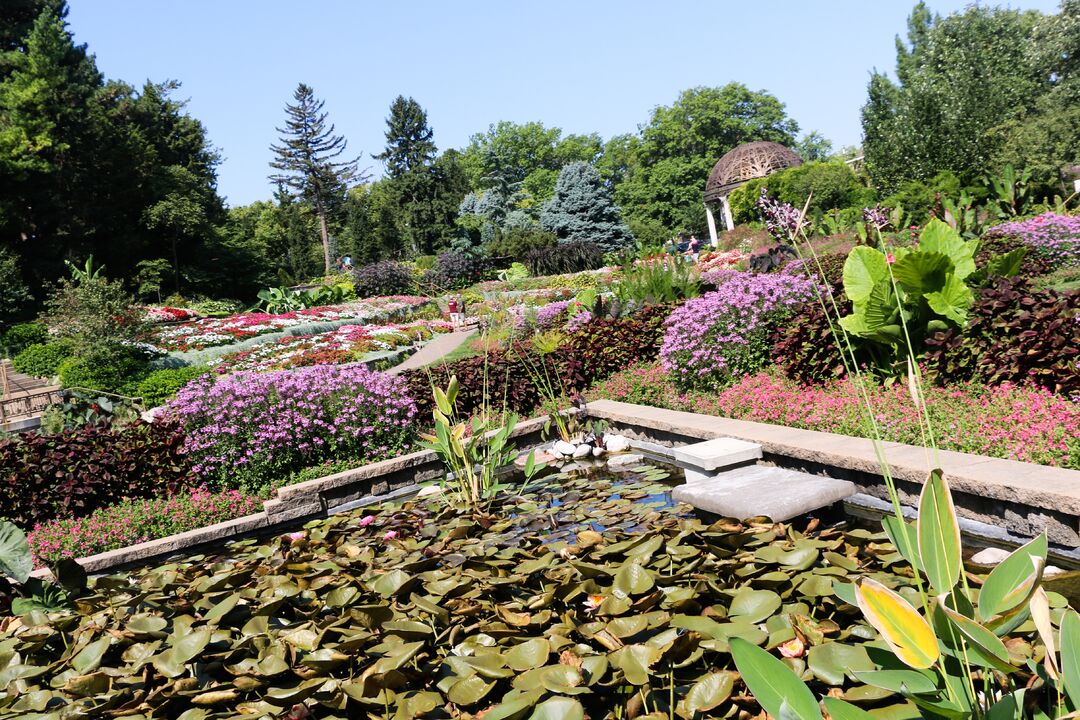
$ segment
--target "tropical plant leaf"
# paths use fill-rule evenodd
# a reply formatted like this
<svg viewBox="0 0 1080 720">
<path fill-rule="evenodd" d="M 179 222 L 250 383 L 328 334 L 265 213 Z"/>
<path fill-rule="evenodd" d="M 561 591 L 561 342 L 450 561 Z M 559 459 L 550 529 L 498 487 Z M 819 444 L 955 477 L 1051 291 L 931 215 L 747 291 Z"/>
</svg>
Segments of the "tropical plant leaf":
<svg viewBox="0 0 1080 720">
<path fill-rule="evenodd" d="M 33 564 L 29 546 L 25 533 L 14 524 L 6 520 L 0 520 L 0 573 L 11 577 L 20 583 L 25 583 L 33 570 Z"/>
<path fill-rule="evenodd" d="M 876 286 L 888 277 L 887 263 L 884 254 L 873 248 L 865 246 L 858 246 L 851 250 L 845 262 L 843 272 L 843 281 L 845 292 L 850 300 L 854 303 L 861 303 L 867 300 Z"/>
<path fill-rule="evenodd" d="M 987 622 L 997 616 L 1004 615 L 1027 603 L 1040 581 L 1048 550 L 1048 540 L 1045 532 L 1014 551 L 991 570 L 980 591 L 977 613 L 980 620 Z"/>
<path fill-rule="evenodd" d="M 831 697 L 826 697 L 823 701 L 826 709 L 833 720 L 874 720 L 874 716 L 858 707 L 850 703 L 840 699 Z"/>
<path fill-rule="evenodd" d="M 822 716 L 817 702 L 808 687 L 781 661 L 766 651 L 738 637 L 729 639 L 731 653 L 737 668 L 748 688 L 765 711 L 776 718 L 791 717 L 801 720 L 820 720 Z"/>
<path fill-rule="evenodd" d="M 1080 707 L 1080 617 L 1075 610 L 1069 608 L 1062 619 L 1060 633 L 1061 677 L 1066 693 L 1074 707 Z"/>
<path fill-rule="evenodd" d="M 859 607 L 868 621 L 878 631 L 894 653 L 904 664 L 916 669 L 930 668 L 940 655 L 936 636 L 928 623 L 911 605 L 900 596 L 873 579 L 863 578 L 856 586 L 856 596 Z"/>
<path fill-rule="evenodd" d="M 935 469 L 931 473 L 923 488 L 920 498 L 917 523 L 920 563 L 931 584 L 939 594 L 949 592 L 959 579 L 962 563 L 959 525 L 949 488 L 941 470 Z"/>
</svg>

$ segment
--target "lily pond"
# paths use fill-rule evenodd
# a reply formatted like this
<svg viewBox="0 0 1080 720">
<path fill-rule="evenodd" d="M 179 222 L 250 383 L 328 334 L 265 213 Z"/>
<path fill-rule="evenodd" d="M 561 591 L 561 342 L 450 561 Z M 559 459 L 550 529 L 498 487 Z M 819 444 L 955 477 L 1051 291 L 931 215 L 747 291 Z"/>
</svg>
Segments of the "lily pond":
<svg viewBox="0 0 1080 720">
<path fill-rule="evenodd" d="M 778 525 L 764 519 L 699 521 L 687 506 L 671 505 L 668 469 L 646 466 L 623 472 L 550 475 L 494 502 L 489 515 L 452 511 L 437 497 L 425 497 L 332 516 L 271 540 L 234 542 L 221 552 L 125 574 L 92 579 L 72 611 L 4 619 L 0 644 L 0 716 L 31 718 L 105 717 L 202 719 L 243 717 L 560 719 L 754 717 L 762 712 L 734 670 L 727 640 L 736 636 L 773 650 L 821 696 L 841 697 L 885 719 L 919 716 L 900 694 L 901 674 L 890 689 L 890 669 L 902 670 L 854 605 L 849 580 L 867 575 L 911 598 L 915 594 L 911 572 L 885 534 L 802 521 Z M 1041 660 L 1030 621 L 1006 643 L 1014 664 Z M 1052 621 L 1058 623 L 1067 601 L 1051 592 Z"/>
</svg>

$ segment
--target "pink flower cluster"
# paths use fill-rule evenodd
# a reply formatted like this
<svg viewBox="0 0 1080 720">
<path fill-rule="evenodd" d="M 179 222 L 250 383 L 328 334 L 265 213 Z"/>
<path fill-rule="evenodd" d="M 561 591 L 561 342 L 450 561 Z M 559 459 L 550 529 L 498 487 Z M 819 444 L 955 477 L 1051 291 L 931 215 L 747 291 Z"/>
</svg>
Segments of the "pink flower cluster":
<svg viewBox="0 0 1080 720">
<path fill-rule="evenodd" d="M 985 234 L 986 238 L 1014 236 L 1038 253 L 1043 255 L 1052 261 L 1057 268 L 1080 267 L 1080 216 L 1067 216 L 1049 212 L 1026 220 L 1009 222 L 992 227 Z"/>
<path fill-rule="evenodd" d="M 429 298 L 417 296 L 387 296 L 356 301 L 340 305 L 303 309 L 286 313 L 272 314 L 257 312 L 236 314 L 225 318 L 206 318 L 179 325 L 160 328 L 148 339 L 150 343 L 165 351 L 185 351 L 232 344 L 244 339 L 312 322 L 354 319 L 361 321 L 385 318 L 393 314 L 418 308 L 431 302 Z"/>
<path fill-rule="evenodd" d="M 184 450 L 192 459 L 195 471 L 227 487 L 250 483 L 261 486 L 293 470 L 331 459 L 373 460 L 395 455 L 412 443 L 409 426 L 417 408 L 401 378 L 369 370 L 362 365 L 318 365 L 296 369 L 263 373 L 239 373 L 216 379 L 206 375 L 184 386 L 169 404 L 167 415 L 180 421 L 186 433 Z"/>
<path fill-rule="evenodd" d="M 664 366 L 685 387 L 720 387 L 739 376 L 755 372 L 763 366 L 768 358 L 770 329 L 777 322 L 814 297 L 814 286 L 808 278 L 797 276 L 724 271 L 715 273 L 717 290 L 687 302 L 673 312 L 667 321 L 660 357 Z"/>
<path fill-rule="evenodd" d="M 975 383 L 945 387 L 925 387 L 924 394 L 939 448 L 1080 470 L 1080 405 L 1040 388 L 1008 385 L 985 387 Z M 818 387 L 805 387 L 765 372 L 747 376 L 721 391 L 681 391 L 663 367 L 653 364 L 630 368 L 593 387 L 588 399 L 604 398 L 751 421 L 860 437 L 873 437 L 857 389 L 848 381 L 837 381 Z M 885 440 L 923 446 L 918 414 L 903 383 L 890 386 L 873 385 L 869 390 L 876 420 Z"/>
<path fill-rule="evenodd" d="M 214 494 L 204 487 L 169 498 L 144 500 L 126 499 L 81 518 L 56 520 L 36 525 L 27 536 L 36 567 L 67 557 L 79 558 L 160 538 L 255 513 L 261 509 L 262 499 L 232 490 Z"/>
<path fill-rule="evenodd" d="M 186 308 L 160 307 L 146 307 L 146 319 L 151 322 L 156 323 L 161 323 L 185 321 L 194 319 L 199 317 L 199 313 L 193 310 Z"/>
</svg>

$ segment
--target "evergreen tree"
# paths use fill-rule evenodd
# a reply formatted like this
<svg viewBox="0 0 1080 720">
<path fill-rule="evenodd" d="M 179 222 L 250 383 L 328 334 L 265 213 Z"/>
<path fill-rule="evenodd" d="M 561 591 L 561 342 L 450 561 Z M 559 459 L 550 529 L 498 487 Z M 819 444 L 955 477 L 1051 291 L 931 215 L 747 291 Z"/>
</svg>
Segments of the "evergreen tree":
<svg viewBox="0 0 1080 720">
<path fill-rule="evenodd" d="M 423 108 L 411 97 L 407 99 L 400 95 L 393 101 L 390 110 L 390 116 L 386 119 L 387 127 L 385 135 L 387 143 L 384 152 L 373 157 L 386 163 L 387 174 L 391 179 L 396 179 L 416 169 L 430 165 L 436 154 L 436 147 L 433 141 L 433 131 L 427 122 L 427 115 Z"/>
<path fill-rule="evenodd" d="M 586 162 L 574 162 L 561 169 L 552 199 L 545 204 L 540 215 L 540 221 L 543 228 L 555 234 L 561 242 L 584 241 L 595 243 L 606 251 L 614 251 L 631 245 L 634 240 L 612 199 L 610 190 L 604 184 L 597 170 Z"/>
<path fill-rule="evenodd" d="M 343 136 L 334 134 L 334 124 L 327 125 L 327 113 L 323 111 L 324 101 L 316 99 L 311 87 L 301 82 L 294 93 L 295 104 L 286 104 L 287 121 L 284 128 L 278 128 L 281 144 L 270 146 L 277 158 L 269 164 L 281 172 L 270 176 L 271 181 L 288 186 L 313 205 L 318 219 L 326 274 L 331 272 L 331 256 L 327 215 L 333 207 L 343 201 L 348 184 L 358 178 L 357 159 L 342 161 L 337 159 L 346 151 L 347 143 Z"/>
</svg>

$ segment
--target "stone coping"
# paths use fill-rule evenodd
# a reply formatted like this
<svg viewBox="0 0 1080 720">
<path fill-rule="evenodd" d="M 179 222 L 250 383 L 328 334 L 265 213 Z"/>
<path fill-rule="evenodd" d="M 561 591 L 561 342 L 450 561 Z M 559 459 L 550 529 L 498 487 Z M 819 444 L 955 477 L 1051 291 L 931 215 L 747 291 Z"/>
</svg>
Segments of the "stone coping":
<svg viewBox="0 0 1080 720">
<path fill-rule="evenodd" d="M 1035 508 L 1049 516 L 1069 518 L 1069 532 L 1055 540 L 1066 545 L 1079 545 L 1075 538 L 1080 529 L 1080 471 L 944 450 L 933 452 L 926 448 L 886 441 L 881 446 L 895 480 L 922 485 L 931 467 L 941 467 L 953 491 L 1004 504 L 1002 515 L 1008 516 L 1009 505 Z M 618 426 L 643 429 L 684 438 L 707 439 L 718 437 L 731 437 L 760 444 L 767 458 L 788 458 L 812 464 L 881 477 L 881 466 L 873 440 L 854 437 L 606 400 L 598 400 L 588 404 L 590 414 Z"/>
</svg>

